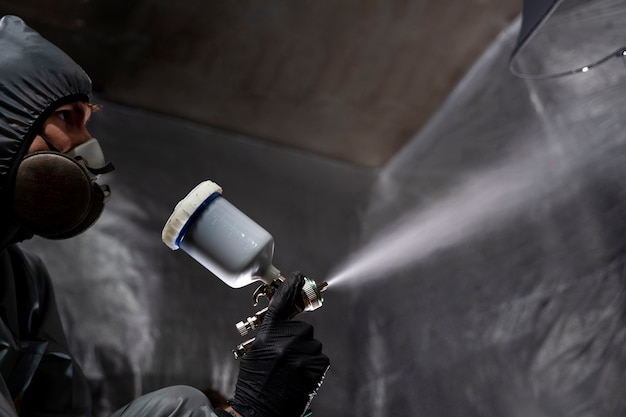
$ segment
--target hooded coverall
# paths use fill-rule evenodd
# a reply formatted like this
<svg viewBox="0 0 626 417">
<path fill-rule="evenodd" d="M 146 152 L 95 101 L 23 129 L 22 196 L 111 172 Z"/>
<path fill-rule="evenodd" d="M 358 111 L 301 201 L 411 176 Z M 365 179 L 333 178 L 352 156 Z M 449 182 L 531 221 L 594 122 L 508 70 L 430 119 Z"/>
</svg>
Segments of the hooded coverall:
<svg viewBox="0 0 626 417">
<path fill-rule="evenodd" d="M 12 211 L 12 186 L 18 166 L 47 117 L 61 104 L 78 101 L 88 102 L 91 95 L 91 81 L 85 72 L 68 56 L 29 27 L 20 19 L 14 16 L 5 16 L 0 21 L 0 376 L 0 416 L 82 416 L 92 416 L 91 396 L 86 379 L 69 350 L 57 307 L 52 283 L 44 264 L 37 256 L 20 247 L 18 243 L 33 236 L 15 217 Z M 116 412 L 115 416 L 162 415 L 216 416 L 205 396 L 192 387 L 177 386 L 158 391 L 139 398 Z M 221 416 L 225 411 L 217 410 Z"/>
</svg>

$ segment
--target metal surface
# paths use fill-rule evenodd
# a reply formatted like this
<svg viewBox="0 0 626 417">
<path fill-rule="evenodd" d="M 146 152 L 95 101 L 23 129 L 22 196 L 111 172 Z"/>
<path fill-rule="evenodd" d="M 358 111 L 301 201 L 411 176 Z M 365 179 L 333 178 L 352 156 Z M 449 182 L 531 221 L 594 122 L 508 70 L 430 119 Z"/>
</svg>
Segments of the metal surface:
<svg viewBox="0 0 626 417">
<path fill-rule="evenodd" d="M 626 17 L 623 1 L 617 0 L 554 0 L 550 1 L 538 0 L 526 0 L 524 14 L 528 16 L 524 21 L 523 29 L 511 63 L 512 72 L 524 77 L 534 79 L 549 79 L 575 73 L 585 72 L 611 59 L 623 60 L 626 47 L 626 34 L 623 29 L 623 23 Z"/>
</svg>

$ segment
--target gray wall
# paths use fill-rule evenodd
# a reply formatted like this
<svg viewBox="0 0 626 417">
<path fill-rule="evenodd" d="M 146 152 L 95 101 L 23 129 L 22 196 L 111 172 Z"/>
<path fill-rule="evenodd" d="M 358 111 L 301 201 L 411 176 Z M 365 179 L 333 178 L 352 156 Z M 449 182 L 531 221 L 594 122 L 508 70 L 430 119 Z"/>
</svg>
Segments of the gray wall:
<svg viewBox="0 0 626 417">
<path fill-rule="evenodd" d="M 209 177 L 224 186 L 226 197 L 274 235 L 276 243 L 275 265 L 287 272 L 299 269 L 317 279 L 331 279 L 324 308 L 301 318 L 313 322 L 333 365 L 314 405 L 315 415 L 407 416 L 613 416 L 626 414 L 623 388 L 625 380 L 624 271 L 626 256 L 626 176 L 624 126 L 626 75 L 622 62 L 616 60 L 586 74 L 550 81 L 526 81 L 511 77 L 506 64 L 518 28 L 515 24 L 495 42 L 431 121 L 382 171 L 367 171 L 238 136 L 109 103 L 93 120 L 93 130 L 118 168 L 111 181 L 115 195 L 100 223 L 84 235 L 66 242 L 31 241 L 47 260 L 55 279 L 70 337 L 101 399 L 103 412 L 146 390 L 173 383 L 214 386 L 230 394 L 238 370 L 229 350 L 240 341 L 232 324 L 254 311 L 249 299 L 252 288 L 231 290 L 183 253 L 173 253 L 160 242 L 160 230 L 176 202 L 199 182 Z"/>
</svg>

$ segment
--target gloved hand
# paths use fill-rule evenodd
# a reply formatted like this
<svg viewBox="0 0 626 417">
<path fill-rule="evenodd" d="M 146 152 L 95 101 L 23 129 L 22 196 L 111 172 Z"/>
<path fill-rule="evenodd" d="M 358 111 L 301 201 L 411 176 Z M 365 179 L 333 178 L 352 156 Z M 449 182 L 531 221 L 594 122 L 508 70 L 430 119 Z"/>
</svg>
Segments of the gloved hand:
<svg viewBox="0 0 626 417">
<path fill-rule="evenodd" d="M 250 349 L 242 359 L 234 396 L 229 403 L 236 411 L 245 417 L 301 417 L 306 411 L 322 382 L 325 373 L 329 366 L 329 358 L 322 353 L 322 344 L 313 337 L 313 328 L 310 324 L 299 321 L 289 320 L 295 305 L 301 298 L 301 290 L 304 283 L 304 275 L 296 272 L 286 279 L 277 289 L 271 300 L 257 336 Z"/>
</svg>

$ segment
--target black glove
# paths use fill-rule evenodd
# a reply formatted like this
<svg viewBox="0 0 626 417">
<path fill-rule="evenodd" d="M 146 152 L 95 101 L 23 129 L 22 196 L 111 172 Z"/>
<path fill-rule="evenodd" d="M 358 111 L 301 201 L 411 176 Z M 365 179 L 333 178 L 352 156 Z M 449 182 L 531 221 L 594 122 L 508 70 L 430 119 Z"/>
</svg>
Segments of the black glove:
<svg viewBox="0 0 626 417">
<path fill-rule="evenodd" d="M 229 402 L 234 409 L 245 417 L 301 417 L 306 411 L 322 382 L 325 373 L 329 366 L 329 358 L 322 353 L 322 344 L 313 337 L 313 328 L 310 324 L 298 321 L 289 320 L 295 305 L 301 298 L 301 291 L 304 281 L 304 274 L 294 273 L 278 287 L 272 298 L 255 341 L 242 359 L 234 396 Z"/>
</svg>

